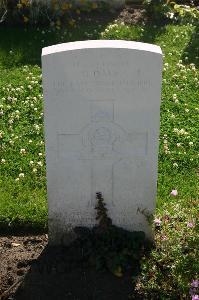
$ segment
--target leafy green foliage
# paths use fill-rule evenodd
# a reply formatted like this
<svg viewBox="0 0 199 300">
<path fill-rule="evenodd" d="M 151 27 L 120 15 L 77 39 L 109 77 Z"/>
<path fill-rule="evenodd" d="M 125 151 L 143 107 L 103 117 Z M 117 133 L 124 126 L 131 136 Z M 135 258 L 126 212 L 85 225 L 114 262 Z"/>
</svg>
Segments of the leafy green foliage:
<svg viewBox="0 0 199 300">
<path fill-rule="evenodd" d="M 189 6 L 187 3 L 176 3 L 179 2 L 184 2 L 186 1 L 154 0 L 147 0 L 145 1 L 144 2 L 146 7 L 146 11 L 150 22 L 162 23 L 170 21 L 177 23 L 185 24 L 190 23 L 197 25 L 199 22 L 199 11 L 197 5 L 194 5 L 192 0 Z"/>
<path fill-rule="evenodd" d="M 175 15 L 176 20 L 180 22 L 185 24 L 188 22 L 194 24 L 199 24 L 199 12 L 198 8 L 189 6 L 189 5 L 176 4 L 175 2 L 171 2 L 172 12 L 170 15 L 170 17 L 173 16 L 174 13 Z"/>
<path fill-rule="evenodd" d="M 147 15 L 149 19 L 150 22 L 158 23 L 162 23 L 163 22 L 167 19 L 167 15 L 170 11 L 170 7 L 168 4 L 169 1 L 163 0 L 145 0 L 144 2 L 146 9 Z"/>
<path fill-rule="evenodd" d="M 154 221 L 155 238 L 155 249 L 151 252 L 149 257 L 143 258 L 142 265 L 142 272 L 137 283 L 137 291 L 142 291 L 146 298 L 161 296 L 161 299 L 167 299 L 166 297 L 170 297 L 169 299 L 187 299 L 191 283 L 198 276 L 199 266 L 198 247 L 199 241 L 198 226 L 196 217 L 199 212 L 198 205 L 198 201 L 193 199 L 183 200 L 178 198 L 174 201 L 171 200 L 170 206 L 166 202 L 156 214 L 160 217 Z"/>
</svg>

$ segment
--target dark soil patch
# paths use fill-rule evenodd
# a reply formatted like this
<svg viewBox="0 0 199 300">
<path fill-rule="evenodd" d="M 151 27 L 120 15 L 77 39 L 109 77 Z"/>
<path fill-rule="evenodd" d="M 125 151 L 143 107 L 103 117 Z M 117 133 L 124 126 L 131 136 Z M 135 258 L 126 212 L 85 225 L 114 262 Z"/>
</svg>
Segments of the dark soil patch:
<svg viewBox="0 0 199 300">
<path fill-rule="evenodd" d="M 122 10 L 117 18 L 117 20 L 118 20 L 125 23 L 130 25 L 146 23 L 147 20 L 146 11 L 144 7 L 145 6 L 140 5 L 136 5 L 131 4 L 133 5 L 126 5 L 124 9 Z"/>
<path fill-rule="evenodd" d="M 128 4 L 130 5 L 125 5 L 125 7 L 120 9 L 114 10 L 106 10 L 102 12 L 96 11 L 95 13 L 95 11 L 88 13 L 82 13 L 80 17 L 78 17 L 78 23 L 86 23 L 93 22 L 97 24 L 106 24 L 111 23 L 115 20 L 120 21 L 118 22 L 123 22 L 130 25 L 139 24 L 145 23 L 147 20 L 147 16 L 146 11 L 144 5 L 136 4 Z"/>
<path fill-rule="evenodd" d="M 31 264 L 33 260 L 37 259 L 47 244 L 47 239 L 48 241 L 47 235 L 42 235 L 38 236 L 16 236 L 0 237 L 0 296 L 5 294 L 5 297 L 0 299 L 13 299 L 8 297 L 17 289 L 18 283 L 10 292 L 6 293 L 5 292 L 9 290 L 10 287 L 16 283 L 21 280 L 22 276 L 24 276 L 30 269 Z"/>
<path fill-rule="evenodd" d="M 81 247 L 49 247 L 47 234 L 36 236 L 20 236 L 0 237 L 0 299 L 3 300 L 7 299 L 12 300 L 48 300 L 54 299 L 61 300 L 65 299 L 74 300 L 87 300 L 91 299 L 100 300 L 111 300 L 140 299 L 133 297 L 132 273 L 130 272 L 119 278 L 107 270 L 98 271 L 82 258 L 85 256 Z"/>
</svg>

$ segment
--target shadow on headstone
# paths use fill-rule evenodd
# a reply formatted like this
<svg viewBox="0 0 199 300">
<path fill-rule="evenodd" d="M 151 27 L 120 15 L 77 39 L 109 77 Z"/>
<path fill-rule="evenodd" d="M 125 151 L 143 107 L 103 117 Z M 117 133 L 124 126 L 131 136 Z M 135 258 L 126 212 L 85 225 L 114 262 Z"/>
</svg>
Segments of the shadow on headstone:
<svg viewBox="0 0 199 300">
<path fill-rule="evenodd" d="M 97 226 L 91 230 L 81 227 L 74 229 L 78 233 L 78 237 L 69 247 L 59 246 L 53 247 L 47 246 L 38 259 L 31 262 L 31 267 L 24 280 L 14 295 L 14 300 L 35 300 L 56 299 L 87 300 L 91 299 L 100 300 L 114 299 L 115 300 L 128 299 L 129 295 L 133 295 L 133 287 L 132 278 L 136 278 L 140 272 L 140 260 L 143 254 L 144 244 L 144 232 L 129 232 L 125 230 L 111 225 L 105 234 L 97 231 Z M 117 268 L 121 265 L 121 271 Z"/>
</svg>

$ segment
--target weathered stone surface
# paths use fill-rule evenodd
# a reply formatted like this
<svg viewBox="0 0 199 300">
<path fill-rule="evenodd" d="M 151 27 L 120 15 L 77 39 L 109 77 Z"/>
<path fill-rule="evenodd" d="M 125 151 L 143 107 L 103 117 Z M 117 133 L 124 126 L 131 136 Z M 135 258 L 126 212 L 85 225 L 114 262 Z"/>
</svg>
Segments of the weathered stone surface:
<svg viewBox="0 0 199 300">
<path fill-rule="evenodd" d="M 107 204 L 108 212 L 114 224 L 129 230 L 143 230 L 150 238 L 151 231 L 144 215 L 153 212 L 155 205 L 157 174 L 158 142 L 160 105 L 162 57 L 161 50 L 158 46 L 127 41 L 114 41 L 98 40 L 61 44 L 44 48 L 42 54 L 43 84 L 45 103 L 45 127 L 49 214 L 49 229 L 50 243 L 60 243 L 67 231 L 70 239 L 74 236 L 72 229 L 76 226 L 86 226 L 90 227 L 96 224 L 95 217 L 96 192 L 101 192 Z"/>
</svg>

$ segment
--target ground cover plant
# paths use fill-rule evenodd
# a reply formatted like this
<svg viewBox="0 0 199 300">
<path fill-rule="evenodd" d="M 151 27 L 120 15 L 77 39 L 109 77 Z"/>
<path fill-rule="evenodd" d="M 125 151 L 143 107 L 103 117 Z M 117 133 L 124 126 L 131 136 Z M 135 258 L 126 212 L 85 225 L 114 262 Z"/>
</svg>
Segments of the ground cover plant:
<svg viewBox="0 0 199 300">
<path fill-rule="evenodd" d="M 73 28 L 66 27 L 59 30 L 55 28 L 0 28 L 0 70 L 1 74 L 0 87 L 0 202 L 0 226 L 2 231 L 10 229 L 24 228 L 45 231 L 47 227 L 47 213 L 43 121 L 43 106 L 42 79 L 40 61 L 41 48 L 55 43 L 86 39 L 123 39 L 147 42 L 160 45 L 164 55 L 164 62 L 162 90 L 158 190 L 156 212 L 152 222 L 155 232 L 155 246 L 148 257 L 143 258 L 142 265 L 142 272 L 138 278 L 133 278 L 136 289 L 136 297 L 143 299 L 197 299 L 199 263 L 198 250 L 199 238 L 197 218 L 198 214 L 198 179 L 199 173 L 198 166 L 199 154 L 198 150 L 199 108 L 198 96 L 199 78 L 198 66 L 199 62 L 199 38 L 198 27 L 190 24 L 161 26 L 151 25 L 128 26 L 122 23 L 112 22 L 108 24 L 89 22 Z"/>
</svg>

